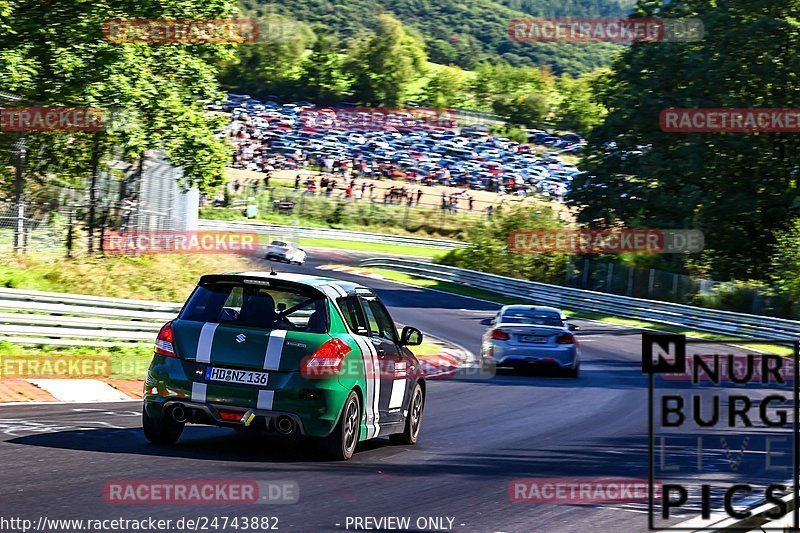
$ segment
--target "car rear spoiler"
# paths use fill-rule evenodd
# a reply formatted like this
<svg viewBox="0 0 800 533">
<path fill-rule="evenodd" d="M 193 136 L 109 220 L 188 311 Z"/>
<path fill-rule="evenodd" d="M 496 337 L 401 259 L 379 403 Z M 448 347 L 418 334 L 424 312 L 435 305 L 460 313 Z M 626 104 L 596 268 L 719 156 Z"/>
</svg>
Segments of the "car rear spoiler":
<svg viewBox="0 0 800 533">
<path fill-rule="evenodd" d="M 209 274 L 201 276 L 198 285 L 200 286 L 219 283 L 241 283 L 259 286 L 279 288 L 282 287 L 300 287 L 310 292 L 316 293 L 323 297 L 328 297 L 322 290 L 312 285 L 289 280 L 281 279 L 277 273 L 273 276 L 253 276 L 244 274 L 232 273 L 224 274 Z"/>
</svg>

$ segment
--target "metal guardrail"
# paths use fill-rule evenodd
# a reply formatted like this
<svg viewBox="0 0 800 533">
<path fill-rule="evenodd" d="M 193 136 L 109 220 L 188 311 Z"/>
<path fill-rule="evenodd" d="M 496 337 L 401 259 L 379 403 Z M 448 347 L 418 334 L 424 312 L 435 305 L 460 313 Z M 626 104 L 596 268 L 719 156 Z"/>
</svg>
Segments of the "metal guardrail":
<svg viewBox="0 0 800 533">
<path fill-rule="evenodd" d="M 362 266 L 387 268 L 429 279 L 457 284 L 493 292 L 506 296 L 529 300 L 542 305 L 550 305 L 571 310 L 605 314 L 617 317 L 637 319 L 713 333 L 736 335 L 749 338 L 800 337 L 800 322 L 790 320 L 717 310 L 578 289 L 529 281 L 501 276 L 465 269 L 419 261 L 394 258 L 373 258 L 361 261 Z"/>
<path fill-rule="evenodd" d="M 20 344 L 43 344 L 77 346 L 115 346 L 141 342 L 152 342 L 163 323 L 174 318 L 182 307 L 181 303 L 164 303 L 151 301 L 13 289 L 0 289 L 0 340 Z"/>
<path fill-rule="evenodd" d="M 446 250 L 467 247 L 466 243 L 456 241 L 428 238 L 392 235 L 327 228 L 317 228 L 298 226 L 286 226 L 244 221 L 200 220 L 197 229 L 211 231 L 234 231 L 249 232 L 283 238 L 323 238 L 340 240 L 425 247 Z"/>
</svg>

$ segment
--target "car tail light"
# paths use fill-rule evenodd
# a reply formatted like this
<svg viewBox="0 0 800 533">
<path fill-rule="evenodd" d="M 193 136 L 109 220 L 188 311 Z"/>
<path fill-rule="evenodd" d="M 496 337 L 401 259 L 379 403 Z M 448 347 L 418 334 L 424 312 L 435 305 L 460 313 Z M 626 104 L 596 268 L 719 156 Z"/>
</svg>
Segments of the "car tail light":
<svg viewBox="0 0 800 533">
<path fill-rule="evenodd" d="M 493 329 L 490 335 L 492 339 L 501 340 L 508 340 L 510 339 L 510 335 L 505 331 L 501 329 Z"/>
<path fill-rule="evenodd" d="M 154 350 L 156 354 L 172 357 L 176 357 L 173 345 L 173 338 L 172 321 L 165 324 L 160 330 L 156 340 Z"/>
<path fill-rule="evenodd" d="M 327 341 L 312 355 L 303 359 L 301 366 L 301 373 L 303 377 L 312 379 L 330 377 L 340 372 L 346 354 L 350 352 L 351 348 L 339 338 L 334 338 Z"/>
<path fill-rule="evenodd" d="M 570 333 L 565 333 L 556 338 L 556 343 L 561 344 L 576 344 L 576 340 L 574 336 Z"/>
</svg>

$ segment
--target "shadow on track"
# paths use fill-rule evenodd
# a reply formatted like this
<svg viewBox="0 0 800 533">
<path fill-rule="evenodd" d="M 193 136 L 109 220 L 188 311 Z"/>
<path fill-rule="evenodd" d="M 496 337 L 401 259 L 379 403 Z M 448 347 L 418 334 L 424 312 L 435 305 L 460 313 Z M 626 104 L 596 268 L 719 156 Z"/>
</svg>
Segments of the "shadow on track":
<svg viewBox="0 0 800 533">
<path fill-rule="evenodd" d="M 575 389 L 589 387 L 601 387 L 606 389 L 641 390 L 646 390 L 647 386 L 646 376 L 642 374 L 640 362 L 606 360 L 596 361 L 583 361 L 579 377 L 568 377 L 558 371 L 535 367 L 512 369 L 499 368 L 493 377 L 485 374 L 472 376 L 467 372 L 452 378 L 440 378 L 428 379 L 432 382 L 453 381 L 480 384 L 487 386 L 524 386 L 540 388 L 556 388 Z"/>
<path fill-rule="evenodd" d="M 14 438 L 5 442 L 22 445 L 106 453 L 114 453 L 220 461 L 274 463 L 309 462 L 327 462 L 315 442 L 307 439 L 279 438 L 257 433 L 241 433 L 216 427 L 188 425 L 176 446 L 160 446 L 149 443 L 145 438 L 141 428 L 62 431 Z M 380 439 L 359 444 L 355 453 L 363 452 L 382 447 L 391 447 L 386 440 Z"/>
</svg>

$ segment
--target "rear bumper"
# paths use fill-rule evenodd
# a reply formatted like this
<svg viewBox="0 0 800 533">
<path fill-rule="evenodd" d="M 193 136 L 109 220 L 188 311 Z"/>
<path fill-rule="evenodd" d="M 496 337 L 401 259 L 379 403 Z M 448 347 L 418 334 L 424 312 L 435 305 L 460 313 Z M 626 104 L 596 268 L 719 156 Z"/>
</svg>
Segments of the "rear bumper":
<svg viewBox="0 0 800 533">
<path fill-rule="evenodd" d="M 536 365 L 558 367 L 566 369 L 575 367 L 580 362 L 580 353 L 578 348 L 574 345 L 548 346 L 510 346 L 492 342 L 483 346 L 482 354 L 485 361 L 490 362 L 498 366 L 529 366 Z"/>
<path fill-rule="evenodd" d="M 167 400 L 161 405 L 158 416 L 169 415 L 172 409 L 179 406 L 184 409 L 188 423 L 212 425 L 235 428 L 242 428 L 247 427 L 257 430 L 267 431 L 273 433 L 289 435 L 306 435 L 302 418 L 295 413 L 271 410 L 254 409 L 250 410 L 245 408 L 222 405 L 179 400 Z M 284 418 L 291 420 L 291 430 L 287 431 L 278 429 L 278 420 Z M 238 421 L 223 419 L 221 413 L 236 413 L 241 416 Z M 249 424 L 245 423 L 244 418 L 249 411 L 254 417 Z M 153 409 L 155 414 L 156 409 L 151 401 L 147 414 L 151 414 L 149 409 Z"/>
<path fill-rule="evenodd" d="M 205 365 L 185 360 L 155 355 L 145 380 L 144 405 L 150 417 L 159 418 L 172 406 L 179 404 L 192 411 L 187 413 L 187 421 L 191 423 L 215 425 L 229 427 L 244 427 L 243 423 L 222 418 L 221 411 L 234 414 L 252 411 L 257 417 L 250 426 L 269 431 L 275 430 L 274 421 L 281 416 L 287 416 L 293 420 L 299 434 L 315 437 L 323 437 L 329 435 L 337 423 L 348 394 L 350 390 L 335 379 L 306 379 L 298 372 L 275 372 L 270 374 L 268 386 L 262 387 L 207 381 L 202 378 Z"/>
</svg>

